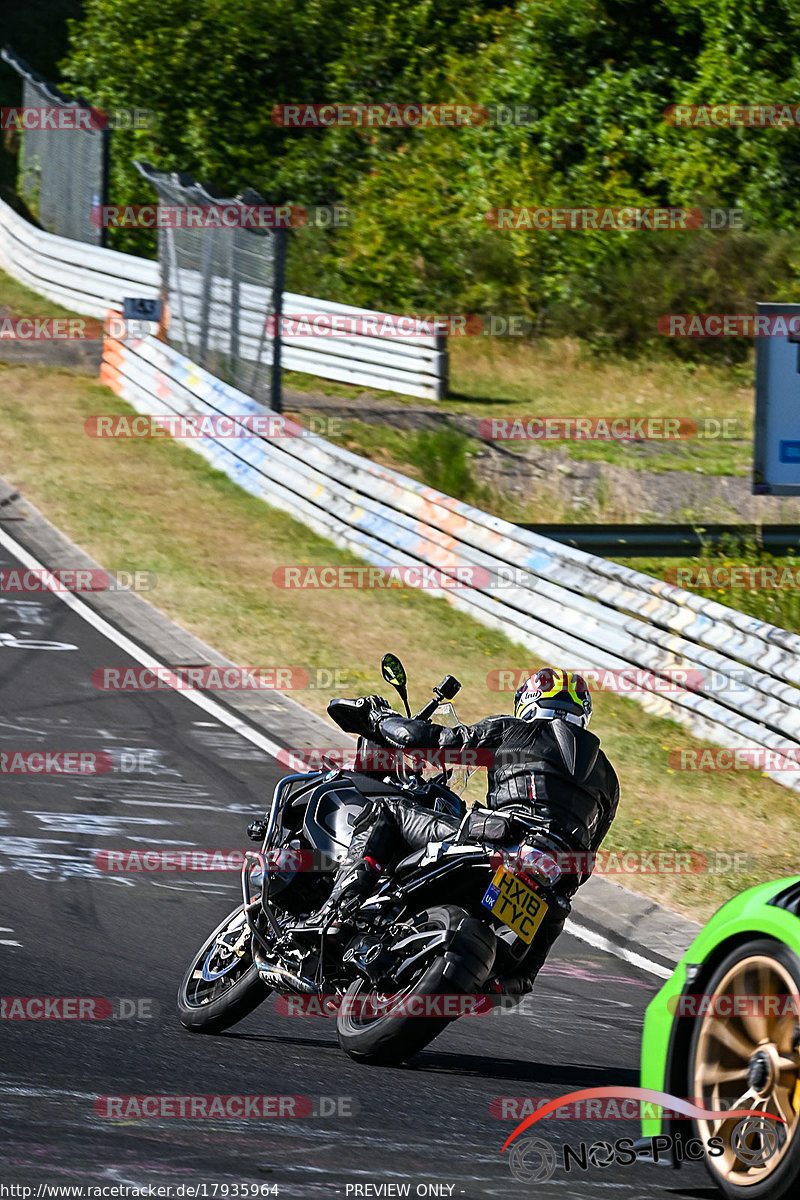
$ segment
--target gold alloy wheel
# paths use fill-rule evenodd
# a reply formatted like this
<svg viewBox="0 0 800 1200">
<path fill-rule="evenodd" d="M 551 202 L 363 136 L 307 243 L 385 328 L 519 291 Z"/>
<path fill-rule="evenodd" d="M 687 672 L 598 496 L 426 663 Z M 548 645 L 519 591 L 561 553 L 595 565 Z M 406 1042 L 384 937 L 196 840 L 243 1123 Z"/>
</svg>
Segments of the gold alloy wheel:
<svg viewBox="0 0 800 1200">
<path fill-rule="evenodd" d="M 744 1188 L 767 1180 L 781 1164 L 798 1134 L 800 1114 L 800 993 L 789 971 L 777 959 L 758 953 L 735 963 L 716 986 L 695 1038 L 692 1071 L 694 1101 L 708 1109 L 749 1109 L 780 1117 L 787 1123 L 768 1122 L 759 1133 L 757 1117 L 744 1138 L 738 1137 L 738 1151 L 730 1143 L 740 1119 L 726 1118 L 713 1121 L 697 1121 L 698 1134 L 706 1144 L 711 1137 L 722 1137 L 725 1153 L 707 1160 L 713 1174 L 718 1174 L 727 1184 Z"/>
</svg>

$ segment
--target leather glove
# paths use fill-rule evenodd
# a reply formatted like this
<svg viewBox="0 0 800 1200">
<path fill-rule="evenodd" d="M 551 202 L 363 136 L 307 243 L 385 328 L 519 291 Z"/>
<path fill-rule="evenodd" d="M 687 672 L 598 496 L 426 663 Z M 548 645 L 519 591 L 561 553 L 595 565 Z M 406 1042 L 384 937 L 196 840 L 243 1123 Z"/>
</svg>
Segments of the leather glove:
<svg viewBox="0 0 800 1200">
<path fill-rule="evenodd" d="M 385 699 L 377 694 L 362 698 L 365 702 L 365 726 L 368 736 L 374 736 L 378 734 L 381 720 L 392 712 L 391 707 Z"/>
<path fill-rule="evenodd" d="M 367 737 L 374 736 L 378 721 L 392 712 L 387 700 L 379 696 L 366 696 L 354 700 L 346 699 L 334 699 L 329 702 L 327 711 L 330 717 L 345 731 Z"/>
</svg>

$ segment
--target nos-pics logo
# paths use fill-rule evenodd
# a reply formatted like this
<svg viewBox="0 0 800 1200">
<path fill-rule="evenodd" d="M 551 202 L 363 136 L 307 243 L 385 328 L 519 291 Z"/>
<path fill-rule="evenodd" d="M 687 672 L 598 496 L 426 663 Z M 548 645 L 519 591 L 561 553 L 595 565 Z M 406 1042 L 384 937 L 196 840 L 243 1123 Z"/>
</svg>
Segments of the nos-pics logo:
<svg viewBox="0 0 800 1200">
<path fill-rule="evenodd" d="M 602 1097 L 637 1100 L 661 1106 L 690 1117 L 706 1121 L 739 1118 L 730 1135 L 730 1146 L 738 1159 L 749 1168 L 765 1166 L 780 1148 L 779 1125 L 786 1122 L 763 1111 L 742 1109 L 708 1110 L 662 1092 L 638 1088 L 597 1088 L 573 1092 L 549 1102 L 525 1119 L 509 1137 L 503 1147 L 503 1152 L 513 1143 L 509 1156 L 509 1169 L 516 1180 L 527 1185 L 545 1182 L 552 1178 L 559 1165 L 559 1154 L 550 1142 L 538 1136 L 517 1139 L 524 1131 L 556 1109 L 581 1100 Z M 628 1137 L 611 1142 L 600 1140 L 590 1144 L 581 1142 L 577 1148 L 565 1142 L 561 1148 L 562 1164 L 565 1171 L 633 1165 L 640 1158 L 656 1163 L 670 1155 L 678 1161 L 700 1161 L 705 1155 L 714 1158 L 725 1154 L 725 1143 L 721 1137 L 713 1137 L 704 1142 L 696 1138 L 686 1139 L 679 1133 L 675 1135 L 658 1135 L 638 1144 Z"/>
</svg>

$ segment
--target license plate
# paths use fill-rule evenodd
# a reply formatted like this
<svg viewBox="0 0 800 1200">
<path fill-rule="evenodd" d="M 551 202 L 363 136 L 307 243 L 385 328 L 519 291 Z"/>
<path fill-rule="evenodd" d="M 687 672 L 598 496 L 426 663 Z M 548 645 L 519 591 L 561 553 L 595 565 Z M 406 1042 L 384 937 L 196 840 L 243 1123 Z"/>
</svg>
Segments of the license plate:
<svg viewBox="0 0 800 1200">
<path fill-rule="evenodd" d="M 512 874 L 501 867 L 497 871 L 483 899 L 482 903 L 501 921 L 515 932 L 519 938 L 527 944 L 531 943 L 548 910 L 548 904 L 534 891 Z"/>
</svg>

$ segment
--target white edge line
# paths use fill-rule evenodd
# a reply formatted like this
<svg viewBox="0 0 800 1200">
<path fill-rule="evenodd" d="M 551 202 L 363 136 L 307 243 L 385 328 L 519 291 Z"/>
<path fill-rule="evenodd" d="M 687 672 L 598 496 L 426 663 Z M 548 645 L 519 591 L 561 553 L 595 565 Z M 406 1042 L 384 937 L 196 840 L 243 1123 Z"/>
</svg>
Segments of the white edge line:
<svg viewBox="0 0 800 1200">
<path fill-rule="evenodd" d="M 141 665 L 151 669 L 171 670 L 168 666 L 140 647 L 72 593 L 55 590 L 46 573 L 43 577 L 48 589 L 67 606 Z M 247 724 L 218 703 L 201 692 L 176 688 L 174 691 L 239 734 L 274 758 L 285 751 L 283 747 Z M 17 557 L 27 569 L 47 572 L 47 568 L 4 531 L 0 528 L 0 544 Z"/>
<path fill-rule="evenodd" d="M 17 557 L 27 569 L 42 571 L 49 590 L 68 607 L 140 664 L 151 669 L 169 669 L 165 664 L 141 648 L 72 593 L 57 591 L 50 583 L 46 567 L 4 531 L 0 528 L 0 544 Z M 274 758 L 284 749 L 265 735 L 251 727 L 203 693 L 192 690 L 174 689 L 176 693 L 208 713 Z M 573 936 L 630 963 L 640 969 L 664 979 L 671 977 L 671 971 L 639 954 L 615 945 L 608 939 L 568 920 L 564 929 Z M 4 944 L 20 945 L 20 943 L 0 942 Z"/>
<path fill-rule="evenodd" d="M 20 941 L 5 939 L 0 939 L 0 945 L 13 946 L 22 948 L 22 943 L 18 942 Z"/>
<path fill-rule="evenodd" d="M 604 936 L 568 920 L 563 928 L 565 932 L 591 945 L 626 961 L 638 968 L 663 979 L 672 977 L 673 971 L 635 952 L 616 945 Z"/>
</svg>

